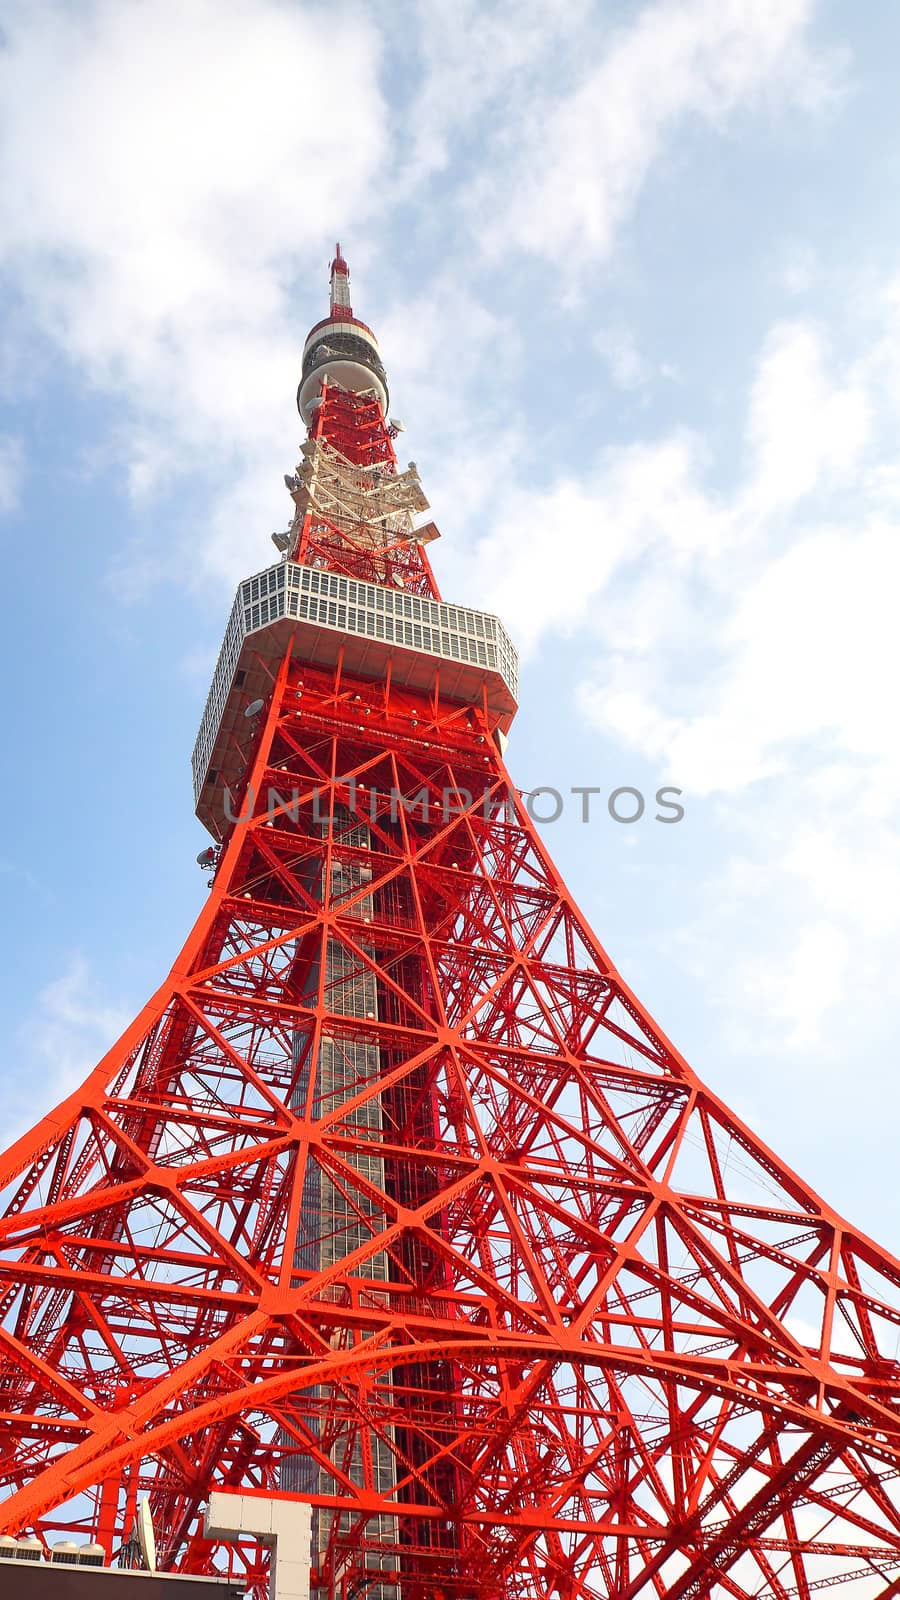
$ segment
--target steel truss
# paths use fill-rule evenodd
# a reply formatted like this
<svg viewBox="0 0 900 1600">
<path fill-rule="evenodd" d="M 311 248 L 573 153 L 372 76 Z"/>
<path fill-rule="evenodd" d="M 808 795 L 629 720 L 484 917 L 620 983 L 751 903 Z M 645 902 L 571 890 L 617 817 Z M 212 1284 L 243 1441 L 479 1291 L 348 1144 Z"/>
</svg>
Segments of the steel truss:
<svg viewBox="0 0 900 1600">
<path fill-rule="evenodd" d="M 224 843 L 209 898 L 168 978 L 91 1077 L 0 1160 L 4 1200 L 0 1234 L 0 1529 L 16 1533 L 84 1530 L 113 1552 L 128 1532 L 137 1494 L 149 1493 L 163 1562 L 181 1571 L 209 1572 L 223 1554 L 202 1539 L 201 1508 L 212 1486 L 298 1494 L 316 1507 L 315 1580 L 322 1595 L 499 1600 L 730 1596 L 806 1597 L 823 1585 L 848 1581 L 866 1598 L 900 1589 L 900 1264 L 838 1217 L 700 1082 L 628 988 L 580 914 L 515 792 L 485 708 L 370 681 L 310 667 L 287 650 L 249 747 L 238 817 Z M 395 560 L 418 592 L 437 594 L 423 550 L 408 534 L 393 553 L 333 518 L 326 537 L 305 511 L 298 551 L 384 583 Z M 315 425 L 347 461 L 394 460 L 384 424 L 373 430 L 364 399 L 332 392 Z M 264 1581 L 259 1551 L 241 1553 L 252 1582 Z"/>
</svg>

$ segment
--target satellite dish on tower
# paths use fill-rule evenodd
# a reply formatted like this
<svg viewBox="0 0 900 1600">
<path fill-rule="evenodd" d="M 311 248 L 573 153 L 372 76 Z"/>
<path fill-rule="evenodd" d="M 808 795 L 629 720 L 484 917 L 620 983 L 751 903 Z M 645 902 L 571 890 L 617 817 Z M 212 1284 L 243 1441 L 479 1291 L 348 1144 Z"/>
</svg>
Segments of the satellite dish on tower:
<svg viewBox="0 0 900 1600">
<path fill-rule="evenodd" d="M 260 698 L 255 700 L 247 706 L 244 712 L 245 718 L 250 719 L 255 718 L 264 709 L 265 703 L 264 699 Z"/>
<path fill-rule="evenodd" d="M 136 1529 L 138 1542 L 146 1569 L 151 1572 L 156 1572 L 156 1556 L 155 1537 L 149 1504 L 149 1500 L 145 1497 L 140 1503 L 136 1518 Z"/>
</svg>

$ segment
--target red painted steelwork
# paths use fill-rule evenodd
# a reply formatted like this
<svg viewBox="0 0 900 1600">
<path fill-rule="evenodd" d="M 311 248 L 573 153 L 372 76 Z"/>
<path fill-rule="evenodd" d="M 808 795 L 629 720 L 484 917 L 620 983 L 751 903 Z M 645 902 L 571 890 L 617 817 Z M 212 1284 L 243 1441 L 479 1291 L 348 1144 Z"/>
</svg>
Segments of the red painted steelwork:
<svg viewBox="0 0 900 1600">
<path fill-rule="evenodd" d="M 513 1600 L 761 1595 L 807 1599 L 823 1583 L 852 1582 L 854 1595 L 892 1595 L 900 1584 L 900 1264 L 838 1217 L 701 1083 L 633 995 L 579 912 L 513 789 L 484 710 L 307 667 L 287 654 L 272 684 L 246 773 L 245 808 L 225 841 L 210 895 L 168 978 L 84 1084 L 1 1158 L 0 1529 L 100 1536 L 112 1550 L 127 1532 L 138 1492 L 150 1494 L 162 1561 L 178 1571 L 206 1573 L 222 1555 L 202 1539 L 201 1506 L 214 1485 L 277 1493 L 301 1478 L 319 1515 L 315 1581 L 321 1599 L 391 1593 L 401 1600 Z M 300 559 L 435 595 L 425 552 L 413 541 L 378 550 L 338 519 L 302 526 Z M 312 432 L 352 463 L 396 469 L 390 440 L 374 401 L 331 389 Z M 251 1548 L 237 1558 L 259 1588 L 265 1563 Z"/>
</svg>

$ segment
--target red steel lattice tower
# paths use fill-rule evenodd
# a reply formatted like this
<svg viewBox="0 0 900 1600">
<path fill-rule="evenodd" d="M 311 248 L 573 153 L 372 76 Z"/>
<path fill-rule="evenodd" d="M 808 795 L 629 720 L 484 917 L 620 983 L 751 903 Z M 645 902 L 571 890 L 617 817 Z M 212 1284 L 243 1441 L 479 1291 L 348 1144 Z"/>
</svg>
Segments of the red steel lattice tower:
<svg viewBox="0 0 900 1600">
<path fill-rule="evenodd" d="M 0 1244 L 0 1531 L 98 1538 L 113 1557 L 148 1494 L 164 1567 L 203 1574 L 227 1557 L 203 1536 L 202 1507 L 212 1487 L 296 1497 L 313 1505 L 313 1593 L 321 1600 L 539 1600 L 800 1596 L 843 1581 L 866 1600 L 900 1591 L 900 1264 L 836 1215 L 700 1082 L 627 987 L 562 884 L 507 775 L 501 749 L 516 706 L 516 654 L 496 617 L 440 600 L 425 551 L 435 534 L 414 466 L 399 470 L 377 342 L 350 309 L 347 264 L 337 250 L 329 315 L 306 339 L 298 404 L 310 431 L 289 486 L 295 511 L 277 563 L 240 585 L 193 755 L 198 814 L 212 834 L 210 896 L 168 978 L 86 1082 L 2 1157 Z M 229 1556 L 262 1592 L 266 1556 L 250 1543 Z"/>
</svg>

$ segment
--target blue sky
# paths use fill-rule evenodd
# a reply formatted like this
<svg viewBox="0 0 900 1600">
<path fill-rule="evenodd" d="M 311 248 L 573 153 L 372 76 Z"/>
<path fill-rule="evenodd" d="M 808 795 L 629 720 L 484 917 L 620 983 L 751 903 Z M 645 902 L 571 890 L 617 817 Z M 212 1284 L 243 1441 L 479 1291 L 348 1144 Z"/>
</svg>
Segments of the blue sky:
<svg viewBox="0 0 900 1600">
<path fill-rule="evenodd" d="M 443 537 L 433 554 L 444 595 L 499 611 L 523 652 L 523 702 L 508 757 L 522 786 L 682 787 L 684 822 L 615 824 L 604 809 L 585 827 L 574 801 L 544 835 L 595 930 L 655 1015 L 704 1077 L 828 1198 L 894 1250 L 900 1250 L 897 1185 L 900 892 L 897 755 L 900 324 L 898 8 L 808 0 L 659 0 L 655 3 L 308 5 L 271 0 L 3 1 L 0 13 L 0 524 L 5 580 L 1 1115 L 11 1136 L 78 1080 L 163 977 L 207 891 L 194 859 L 205 838 L 192 816 L 188 760 L 236 580 L 273 559 L 269 535 L 289 518 L 282 477 L 295 463 L 301 428 L 293 405 L 303 336 L 325 308 L 328 257 L 339 236 L 351 263 L 354 309 L 378 331 L 398 413 Z"/>
</svg>

